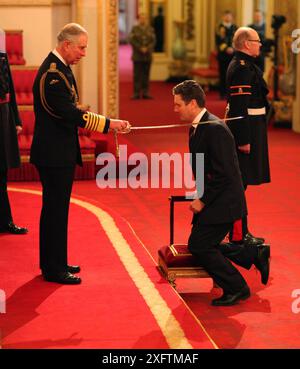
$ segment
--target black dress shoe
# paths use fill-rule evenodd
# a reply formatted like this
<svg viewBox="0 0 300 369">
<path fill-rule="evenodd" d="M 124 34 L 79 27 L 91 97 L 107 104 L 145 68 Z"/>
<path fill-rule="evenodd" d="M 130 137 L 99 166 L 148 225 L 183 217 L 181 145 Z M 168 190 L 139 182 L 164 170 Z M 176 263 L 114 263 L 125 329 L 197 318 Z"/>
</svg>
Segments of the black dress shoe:
<svg viewBox="0 0 300 369">
<path fill-rule="evenodd" d="M 28 229 L 24 227 L 19 227 L 12 222 L 10 222 L 5 226 L 0 228 L 0 233 L 9 233 L 18 235 L 19 234 L 24 234 L 28 233 Z"/>
<path fill-rule="evenodd" d="M 252 234 L 248 232 L 244 237 L 243 239 L 243 243 L 247 245 L 260 245 L 264 243 L 265 241 L 265 239 L 263 238 L 253 236 Z"/>
<path fill-rule="evenodd" d="M 51 282 L 56 282 L 56 283 L 72 285 L 81 283 L 81 278 L 78 277 L 68 272 L 60 272 L 62 273 L 52 274 L 43 274 L 44 280 Z"/>
<path fill-rule="evenodd" d="M 67 272 L 72 273 L 70 274 L 80 273 L 81 270 L 80 266 L 72 265 L 68 265 L 67 268 Z"/>
<path fill-rule="evenodd" d="M 265 242 L 264 238 L 256 237 L 254 237 L 251 233 L 247 233 L 243 238 L 242 240 L 238 241 L 231 241 L 231 243 L 241 245 L 253 246 L 257 246 L 262 244 Z"/>
<path fill-rule="evenodd" d="M 133 95 L 131 98 L 131 100 L 136 100 L 140 99 L 140 96 L 138 95 Z"/>
<path fill-rule="evenodd" d="M 153 99 L 153 97 L 149 95 L 143 95 L 142 98 L 145 99 Z"/>
<path fill-rule="evenodd" d="M 211 304 L 214 306 L 231 306 L 236 304 L 241 300 L 245 300 L 250 297 L 250 290 L 248 286 L 245 286 L 241 291 L 235 294 L 231 294 L 225 293 L 219 298 L 215 299 L 213 299 Z"/>
<path fill-rule="evenodd" d="M 255 266 L 259 271 L 261 275 L 261 282 L 266 285 L 268 281 L 269 276 L 270 262 L 270 246 L 264 245 L 259 245 L 258 248 L 258 254 L 256 259 L 254 263 Z"/>
</svg>

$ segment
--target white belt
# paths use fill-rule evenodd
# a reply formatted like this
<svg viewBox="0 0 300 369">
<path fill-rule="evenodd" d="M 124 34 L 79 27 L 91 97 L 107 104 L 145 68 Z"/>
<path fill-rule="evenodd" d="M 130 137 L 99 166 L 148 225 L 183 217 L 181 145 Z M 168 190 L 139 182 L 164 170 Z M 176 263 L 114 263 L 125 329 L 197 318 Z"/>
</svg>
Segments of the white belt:
<svg viewBox="0 0 300 369">
<path fill-rule="evenodd" d="M 262 108 L 249 108 L 248 111 L 248 115 L 253 115 L 251 116 L 260 115 L 265 115 L 266 113 L 266 108 L 264 107 Z"/>
</svg>

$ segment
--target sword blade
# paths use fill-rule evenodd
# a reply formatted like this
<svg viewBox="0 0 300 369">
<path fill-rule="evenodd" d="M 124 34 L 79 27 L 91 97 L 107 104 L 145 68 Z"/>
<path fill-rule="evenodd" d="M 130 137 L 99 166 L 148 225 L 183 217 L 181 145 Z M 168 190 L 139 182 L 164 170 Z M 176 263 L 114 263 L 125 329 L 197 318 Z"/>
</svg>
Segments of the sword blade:
<svg viewBox="0 0 300 369">
<path fill-rule="evenodd" d="M 158 129 L 163 129 L 174 128 L 185 127 L 189 126 L 202 124 L 213 123 L 223 121 L 232 121 L 242 119 L 245 117 L 241 116 L 237 116 L 239 117 L 235 117 L 223 119 L 213 120 L 203 121 L 196 123 L 187 123 L 175 124 L 157 125 L 137 126 L 130 127 L 130 130 L 139 130 Z"/>
</svg>

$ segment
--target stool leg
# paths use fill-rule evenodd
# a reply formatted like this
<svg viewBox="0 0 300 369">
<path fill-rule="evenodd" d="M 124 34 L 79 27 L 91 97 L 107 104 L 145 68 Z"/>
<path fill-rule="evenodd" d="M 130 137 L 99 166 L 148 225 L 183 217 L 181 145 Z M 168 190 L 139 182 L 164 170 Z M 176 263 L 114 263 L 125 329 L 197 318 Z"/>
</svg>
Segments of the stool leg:
<svg viewBox="0 0 300 369">
<path fill-rule="evenodd" d="M 173 274 L 169 274 L 167 280 L 168 278 L 168 281 L 175 290 L 176 288 L 176 284 L 175 279 L 176 281 L 176 276 L 172 273 Z"/>
</svg>

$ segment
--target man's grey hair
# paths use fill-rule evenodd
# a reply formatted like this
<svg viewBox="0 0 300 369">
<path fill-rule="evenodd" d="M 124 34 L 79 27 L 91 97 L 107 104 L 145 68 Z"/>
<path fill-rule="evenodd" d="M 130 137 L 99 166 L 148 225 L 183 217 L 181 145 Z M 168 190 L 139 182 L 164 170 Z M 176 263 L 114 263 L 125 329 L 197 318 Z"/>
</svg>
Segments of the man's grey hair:
<svg viewBox="0 0 300 369">
<path fill-rule="evenodd" d="M 67 40 L 69 41 L 73 41 L 79 36 L 82 34 L 87 34 L 87 31 L 80 25 L 76 23 L 69 23 L 64 26 L 58 34 L 57 37 L 57 42 L 60 43 Z"/>
<path fill-rule="evenodd" d="M 251 33 L 250 33 L 252 29 L 249 27 L 240 27 L 235 33 L 233 39 L 233 46 L 235 50 L 241 50 L 244 48 L 245 42 L 251 38 Z"/>
</svg>

